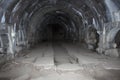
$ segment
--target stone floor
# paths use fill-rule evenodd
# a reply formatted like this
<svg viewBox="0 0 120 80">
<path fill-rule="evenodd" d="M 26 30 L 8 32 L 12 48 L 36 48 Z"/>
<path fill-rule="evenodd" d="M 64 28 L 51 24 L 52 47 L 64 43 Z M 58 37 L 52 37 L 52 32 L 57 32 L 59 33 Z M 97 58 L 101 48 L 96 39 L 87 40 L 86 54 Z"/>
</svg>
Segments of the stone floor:
<svg viewBox="0 0 120 80">
<path fill-rule="evenodd" d="M 37 46 L 32 49 L 27 51 L 18 57 L 16 59 L 1 66 L 0 73 L 0 80 L 120 80 L 120 59 L 97 54 L 96 52 L 93 52 L 89 50 L 85 49 L 80 46 L 80 44 L 76 44 L 58 43 L 43 43 L 38 46 Z"/>
</svg>

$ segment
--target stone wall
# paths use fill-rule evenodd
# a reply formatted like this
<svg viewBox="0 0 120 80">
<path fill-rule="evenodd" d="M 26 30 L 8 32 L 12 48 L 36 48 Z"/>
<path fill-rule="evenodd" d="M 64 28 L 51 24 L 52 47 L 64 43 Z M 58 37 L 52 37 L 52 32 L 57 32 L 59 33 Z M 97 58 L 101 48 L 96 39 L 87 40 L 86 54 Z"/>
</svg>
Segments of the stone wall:
<svg viewBox="0 0 120 80">
<path fill-rule="evenodd" d="M 103 31 L 101 32 L 99 45 L 98 52 L 100 53 L 104 53 L 106 55 L 117 57 L 119 57 L 120 55 L 118 44 L 120 43 L 118 43 L 120 40 L 117 40 L 117 43 L 116 41 L 116 35 L 118 35 L 117 37 L 120 37 L 119 35 L 118 34 L 120 30 L 120 11 L 116 11 L 118 12 L 113 12 L 113 18 L 114 18 L 113 22 L 105 23 L 104 26 Z M 120 38 L 117 38 L 118 39 Z"/>
</svg>

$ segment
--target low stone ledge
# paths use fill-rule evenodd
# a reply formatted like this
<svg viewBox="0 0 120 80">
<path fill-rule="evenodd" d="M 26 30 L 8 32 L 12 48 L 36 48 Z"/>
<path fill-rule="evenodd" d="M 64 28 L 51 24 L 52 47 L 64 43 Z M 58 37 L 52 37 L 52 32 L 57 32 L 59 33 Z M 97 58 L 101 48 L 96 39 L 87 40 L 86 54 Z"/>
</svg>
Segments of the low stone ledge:
<svg viewBox="0 0 120 80">
<path fill-rule="evenodd" d="M 105 55 L 113 57 L 120 57 L 120 53 L 119 53 L 118 49 L 109 49 L 105 51 Z"/>
</svg>

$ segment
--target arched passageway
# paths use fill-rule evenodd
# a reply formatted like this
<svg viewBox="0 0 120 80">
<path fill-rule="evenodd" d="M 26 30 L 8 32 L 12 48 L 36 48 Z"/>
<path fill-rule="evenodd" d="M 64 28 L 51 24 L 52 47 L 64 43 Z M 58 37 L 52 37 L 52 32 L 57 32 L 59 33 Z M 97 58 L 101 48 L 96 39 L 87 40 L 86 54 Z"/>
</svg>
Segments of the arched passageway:
<svg viewBox="0 0 120 80">
<path fill-rule="evenodd" d="M 75 80 L 120 80 L 119 76 L 120 72 L 120 59 L 118 59 L 103 55 L 101 54 L 111 55 L 119 58 L 118 49 L 120 46 L 120 31 L 118 31 L 120 24 L 120 12 L 118 11 L 120 8 L 120 0 L 0 0 L 0 80 L 65 80 L 63 79 Z M 118 32 L 116 36 L 116 31 Z M 117 48 L 115 47 L 117 43 Z"/>
</svg>

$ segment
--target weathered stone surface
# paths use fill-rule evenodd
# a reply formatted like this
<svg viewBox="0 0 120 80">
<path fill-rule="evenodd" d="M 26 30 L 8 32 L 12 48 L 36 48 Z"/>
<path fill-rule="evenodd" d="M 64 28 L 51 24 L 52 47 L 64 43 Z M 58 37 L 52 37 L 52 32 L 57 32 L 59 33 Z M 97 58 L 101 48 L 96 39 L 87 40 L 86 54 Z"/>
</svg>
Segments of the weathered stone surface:
<svg viewBox="0 0 120 80">
<path fill-rule="evenodd" d="M 120 55 L 118 51 L 118 49 L 109 49 L 105 51 L 105 55 L 107 55 L 113 57 L 119 57 Z"/>
<path fill-rule="evenodd" d="M 21 76 L 13 80 L 26 80 L 30 79 L 30 75 L 28 74 Z"/>
</svg>

